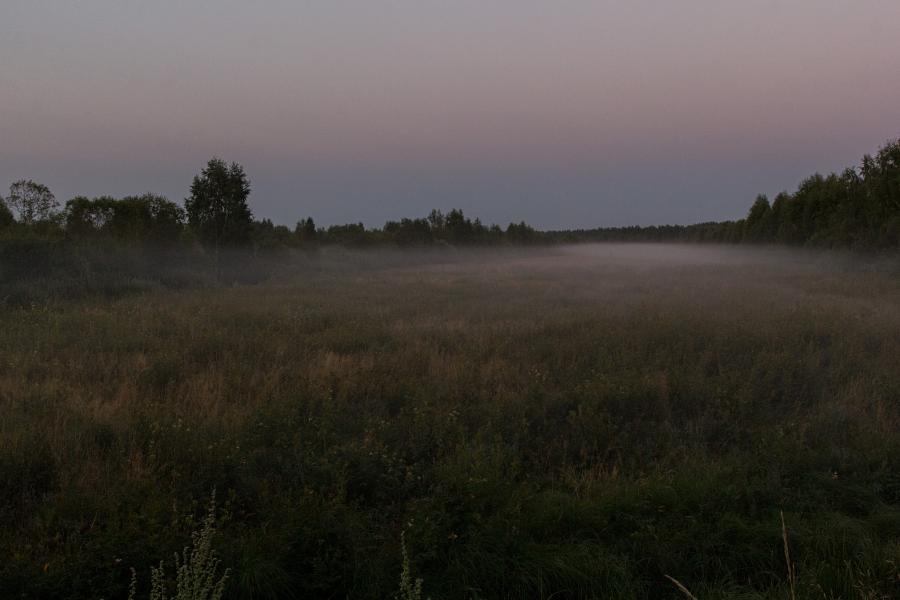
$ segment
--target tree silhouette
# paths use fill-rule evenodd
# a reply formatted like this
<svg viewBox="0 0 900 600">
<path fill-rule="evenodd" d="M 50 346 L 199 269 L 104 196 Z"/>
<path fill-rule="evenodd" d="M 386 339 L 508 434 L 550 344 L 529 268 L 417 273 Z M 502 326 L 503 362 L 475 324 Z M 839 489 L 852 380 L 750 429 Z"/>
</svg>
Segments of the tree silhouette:
<svg viewBox="0 0 900 600">
<path fill-rule="evenodd" d="M 316 226 L 312 218 L 308 216 L 308 218 L 299 220 L 295 228 L 295 234 L 301 243 L 310 243 L 316 241 L 317 237 L 317 231 Z"/>
<path fill-rule="evenodd" d="M 189 225 L 203 243 L 213 247 L 217 250 L 222 246 L 246 244 L 249 240 L 252 224 L 252 214 L 247 204 L 250 189 L 250 185 L 242 166 L 236 163 L 227 164 L 221 159 L 213 157 L 199 175 L 194 177 L 191 187 L 190 197 L 185 200 L 185 207 Z"/>
<path fill-rule="evenodd" d="M 750 241 L 758 242 L 766 240 L 772 213 L 768 199 L 766 195 L 760 193 L 752 206 L 746 219 L 744 239 Z"/>
<path fill-rule="evenodd" d="M 23 179 L 12 184 L 7 199 L 8 206 L 17 212 L 19 221 L 27 225 L 50 220 L 55 216 L 58 204 L 54 196 L 47 186 L 30 180 Z"/>
<path fill-rule="evenodd" d="M 120 199 L 104 196 L 92 200 L 84 197 L 77 197 L 67 202 L 65 214 L 67 233 L 78 235 L 103 235 L 126 241 L 176 242 L 181 236 L 184 217 L 184 212 L 182 208 L 161 196 L 149 193 L 139 196 L 132 196 Z"/>
</svg>

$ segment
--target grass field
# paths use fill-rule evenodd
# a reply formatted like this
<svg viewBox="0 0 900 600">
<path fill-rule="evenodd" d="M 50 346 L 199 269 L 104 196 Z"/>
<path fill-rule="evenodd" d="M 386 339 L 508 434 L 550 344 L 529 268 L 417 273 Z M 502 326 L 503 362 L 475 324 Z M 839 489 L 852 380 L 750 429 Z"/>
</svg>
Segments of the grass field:
<svg viewBox="0 0 900 600">
<path fill-rule="evenodd" d="M 900 262 L 832 254 L 676 245 L 602 245 L 525 251 L 436 251 L 426 254 L 328 252 L 281 269 L 278 276 L 254 285 L 202 285 L 176 290 L 147 286 L 125 296 L 58 298 L 3 310 L 0 323 L 0 596 L 11 598 L 125 598 L 133 566 L 146 584 L 148 569 L 187 544 L 214 489 L 221 509 L 216 550 L 231 571 L 226 598 L 388 598 L 397 591 L 404 533 L 413 572 L 430 598 L 682 598 L 668 574 L 701 599 L 796 598 L 900 598 Z M 795 579 L 788 579 L 780 511 L 784 517 Z"/>
</svg>

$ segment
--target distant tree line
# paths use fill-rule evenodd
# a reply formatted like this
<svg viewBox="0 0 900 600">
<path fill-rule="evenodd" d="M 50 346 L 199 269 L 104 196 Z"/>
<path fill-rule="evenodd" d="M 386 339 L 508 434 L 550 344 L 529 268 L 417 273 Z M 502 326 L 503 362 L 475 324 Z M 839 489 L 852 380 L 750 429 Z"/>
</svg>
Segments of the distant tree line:
<svg viewBox="0 0 900 600">
<path fill-rule="evenodd" d="M 675 241 L 734 243 L 773 243 L 806 246 L 865 249 L 894 248 L 900 246 L 900 139 L 882 146 L 875 156 L 865 155 L 859 167 L 845 169 L 842 173 L 825 175 L 817 173 L 803 180 L 794 193 L 780 192 L 771 203 L 766 195 L 758 195 L 745 218 L 736 221 L 710 222 L 684 226 L 625 227 L 570 231 L 544 232 L 545 236 L 555 242 L 608 241 Z"/>
<path fill-rule="evenodd" d="M 153 193 L 124 197 L 72 198 L 62 210 L 48 187 L 28 179 L 13 183 L 6 199 L 0 197 L 0 236 L 24 232 L 69 240 L 112 240 L 120 244 L 199 245 L 218 252 L 220 248 L 251 247 L 256 250 L 311 248 L 332 244 L 348 246 L 519 245 L 605 241 L 678 241 L 732 243 L 775 243 L 832 247 L 881 248 L 900 246 L 900 139 L 886 144 L 874 156 L 866 155 L 858 168 L 847 168 L 840 174 L 816 174 L 804 180 L 794 193 L 780 192 L 771 203 L 766 195 L 758 196 L 744 219 L 688 225 L 640 226 L 540 232 L 524 222 L 511 223 L 504 228 L 467 217 L 462 210 L 433 211 L 426 217 L 389 221 L 381 228 L 368 228 L 360 222 L 318 228 L 311 217 L 300 220 L 293 229 L 267 219 L 255 220 L 248 204 L 251 186 L 242 166 L 213 157 L 194 179 L 183 207 Z"/>
<path fill-rule="evenodd" d="M 366 228 L 363 223 L 354 223 L 317 228 L 311 218 L 301 220 L 292 231 L 284 226 L 278 226 L 267 220 L 253 222 L 253 238 L 257 246 L 267 248 L 290 246 L 342 245 L 352 247 L 391 245 L 403 247 L 422 247 L 438 245 L 489 245 L 543 243 L 547 240 L 535 229 L 524 223 L 511 223 L 504 229 L 495 224 L 487 226 L 478 219 L 469 219 L 460 209 L 454 209 L 445 214 L 438 210 L 432 210 L 428 217 L 386 222 L 383 228 Z"/>
<path fill-rule="evenodd" d="M 241 165 L 213 158 L 193 180 L 183 208 L 160 195 L 149 193 L 121 198 L 106 196 L 91 198 L 80 196 L 69 200 L 62 210 L 49 188 L 31 180 L 20 180 L 11 185 L 8 198 L 0 198 L 0 231 L 8 237 L 17 234 L 55 238 L 73 241 L 109 241 L 128 244 L 183 245 L 200 245 L 211 250 L 251 247 L 256 250 L 272 250 L 292 248 L 312 248 L 331 244 L 360 247 L 377 245 L 426 246 L 439 244 L 456 245 L 485 245 L 542 243 L 546 237 L 524 222 L 510 224 L 504 229 L 495 224 L 487 226 L 478 219 L 470 219 L 458 208 L 445 213 L 434 209 L 427 217 L 387 222 L 383 228 L 367 228 L 361 223 L 317 227 L 312 218 L 301 219 L 293 229 L 283 225 L 276 225 L 269 219 L 255 220 L 248 204 L 250 183 Z"/>
<path fill-rule="evenodd" d="M 793 194 L 782 192 L 770 203 L 765 195 L 758 196 L 745 219 L 740 222 L 742 240 L 753 242 L 773 242 L 829 246 L 883 247 L 900 245 L 900 140 L 881 147 L 875 156 L 866 155 L 858 169 L 848 168 L 841 173 L 824 176 L 818 173 L 804 180 Z"/>
</svg>

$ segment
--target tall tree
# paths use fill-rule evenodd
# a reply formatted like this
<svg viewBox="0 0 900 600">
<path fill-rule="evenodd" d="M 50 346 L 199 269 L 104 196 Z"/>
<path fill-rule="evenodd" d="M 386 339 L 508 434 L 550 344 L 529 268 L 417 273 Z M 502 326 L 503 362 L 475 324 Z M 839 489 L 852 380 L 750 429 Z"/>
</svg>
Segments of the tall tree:
<svg viewBox="0 0 900 600">
<path fill-rule="evenodd" d="M 246 202 L 250 192 L 250 185 L 242 166 L 234 162 L 229 165 L 223 160 L 213 157 L 199 175 L 195 176 L 192 183 L 190 197 L 184 201 L 189 225 L 195 232 L 203 243 L 214 247 L 218 250 L 220 246 L 239 245 L 249 241 L 252 224 L 252 214 Z"/>
<path fill-rule="evenodd" d="M 767 234 L 772 213 L 769 201 L 765 194 L 758 195 L 745 220 L 745 224 L 744 239 L 753 242 L 763 241 L 767 239 Z"/>
<path fill-rule="evenodd" d="M 58 205 L 54 195 L 47 186 L 30 180 L 23 179 L 11 184 L 7 204 L 18 214 L 19 221 L 29 225 L 39 222 L 51 220 L 56 214 Z"/>
</svg>

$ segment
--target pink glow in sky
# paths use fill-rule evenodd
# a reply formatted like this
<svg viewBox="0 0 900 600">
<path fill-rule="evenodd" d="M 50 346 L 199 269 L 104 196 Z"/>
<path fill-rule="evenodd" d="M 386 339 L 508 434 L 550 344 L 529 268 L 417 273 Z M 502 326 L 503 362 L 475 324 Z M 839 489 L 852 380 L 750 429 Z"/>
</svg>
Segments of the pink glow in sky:
<svg viewBox="0 0 900 600">
<path fill-rule="evenodd" d="M 125 194 L 153 190 L 181 200 L 193 175 L 213 153 L 244 164 L 254 182 L 254 212 L 287 223 L 309 214 L 322 223 L 363 220 L 371 224 L 457 205 L 488 221 L 529 220 L 542 228 L 692 221 L 740 217 L 757 192 L 776 193 L 816 170 L 843 169 L 900 131 L 900 2 L 867 0 L 615 1 L 453 0 L 257 2 L 3 1 L 0 12 L 0 188 L 23 176 L 45 181 L 63 200 L 74 195 Z"/>
</svg>

